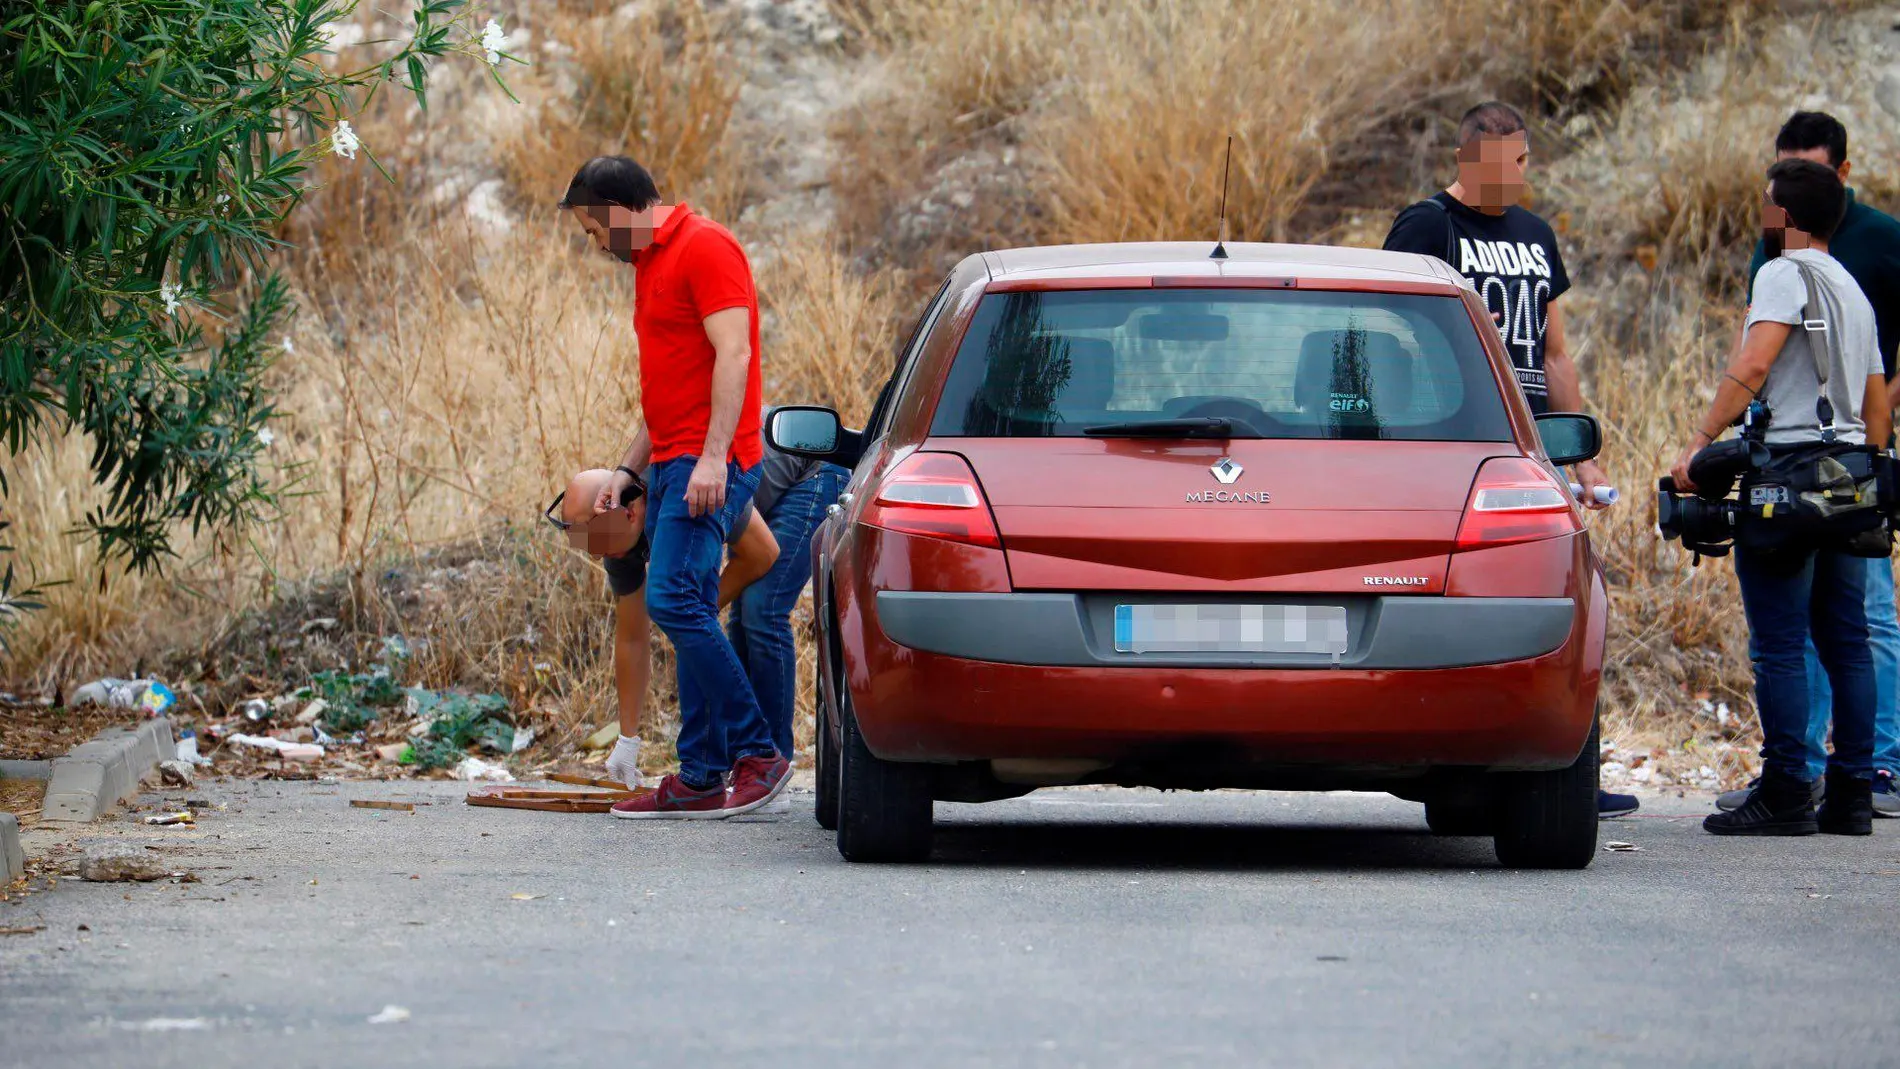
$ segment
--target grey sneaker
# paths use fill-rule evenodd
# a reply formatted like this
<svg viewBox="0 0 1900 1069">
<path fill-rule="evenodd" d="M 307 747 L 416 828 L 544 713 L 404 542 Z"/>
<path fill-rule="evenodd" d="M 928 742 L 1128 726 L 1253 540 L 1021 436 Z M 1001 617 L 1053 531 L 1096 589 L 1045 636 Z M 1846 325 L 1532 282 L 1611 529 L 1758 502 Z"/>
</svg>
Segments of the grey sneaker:
<svg viewBox="0 0 1900 1069">
<path fill-rule="evenodd" d="M 1742 807 L 1760 783 L 1760 778 L 1751 781 L 1746 788 L 1725 792 L 1719 796 L 1716 803 L 1719 811 L 1732 812 Z M 1825 778 L 1814 780 L 1811 787 L 1813 803 L 1818 807 L 1824 796 Z M 1894 796 L 1895 811 L 1884 814 L 1891 816 L 1900 816 L 1900 796 Z M 1879 784 L 1876 782 L 1876 810 L 1879 811 Z"/>
<path fill-rule="evenodd" d="M 1875 773 L 1873 781 L 1873 806 L 1875 816 L 1879 818 L 1900 818 L 1900 787 L 1891 771 L 1880 770 Z"/>
</svg>

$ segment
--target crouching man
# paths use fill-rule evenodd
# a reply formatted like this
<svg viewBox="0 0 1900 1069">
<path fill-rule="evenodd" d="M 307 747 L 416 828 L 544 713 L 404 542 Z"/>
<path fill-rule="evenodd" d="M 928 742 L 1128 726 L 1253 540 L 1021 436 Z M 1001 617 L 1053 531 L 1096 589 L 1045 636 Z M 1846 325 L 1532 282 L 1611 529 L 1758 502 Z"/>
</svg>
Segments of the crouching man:
<svg viewBox="0 0 1900 1069">
<path fill-rule="evenodd" d="M 790 617 L 811 576 L 810 545 L 813 533 L 849 475 L 839 466 L 784 455 L 766 446 L 753 507 L 728 544 L 729 557 L 719 579 L 718 608 L 734 605 L 728 631 L 781 754 L 792 755 L 796 681 L 796 652 Z M 596 514 L 592 504 L 615 473 L 595 468 L 575 475 L 563 498 L 563 518 L 571 544 L 600 559 L 615 598 L 614 672 L 621 734 L 607 763 L 609 778 L 637 786 L 641 730 L 650 675 L 651 630 L 642 592 L 646 577 L 646 547 L 641 537 L 646 506 L 643 487 L 636 483 L 625 505 Z M 783 794 L 757 811 L 774 814 L 789 808 L 789 800 Z"/>
<path fill-rule="evenodd" d="M 614 598 L 613 666 L 620 735 L 606 763 L 608 778 L 639 787 L 640 736 L 651 675 L 651 625 L 644 599 L 648 550 L 643 535 L 646 507 L 643 485 L 636 482 L 618 506 L 597 514 L 593 504 L 615 473 L 604 469 L 588 469 L 575 475 L 561 498 L 561 523 L 573 548 L 582 549 L 600 560 Z M 729 557 L 719 579 L 718 605 L 722 609 L 733 602 L 750 584 L 772 571 L 780 551 L 770 528 L 754 510 L 729 544 Z"/>
</svg>

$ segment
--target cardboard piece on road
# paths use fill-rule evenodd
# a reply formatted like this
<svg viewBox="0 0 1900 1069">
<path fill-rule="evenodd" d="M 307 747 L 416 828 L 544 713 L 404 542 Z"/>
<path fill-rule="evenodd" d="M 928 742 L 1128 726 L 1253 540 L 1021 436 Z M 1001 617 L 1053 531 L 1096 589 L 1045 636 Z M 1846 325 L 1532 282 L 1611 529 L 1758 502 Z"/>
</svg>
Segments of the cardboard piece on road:
<svg viewBox="0 0 1900 1069">
<path fill-rule="evenodd" d="M 376 800 L 352 799 L 349 803 L 351 807 L 356 808 L 409 812 L 415 812 L 415 807 L 413 803 Z"/>
<path fill-rule="evenodd" d="M 497 784 L 482 787 L 472 791 L 466 797 L 467 804 L 476 806 L 574 813 L 606 813 L 614 803 L 652 792 L 650 787 L 631 791 L 618 784 L 620 790 L 552 790 Z M 611 781 L 586 781 L 604 784 Z"/>
</svg>

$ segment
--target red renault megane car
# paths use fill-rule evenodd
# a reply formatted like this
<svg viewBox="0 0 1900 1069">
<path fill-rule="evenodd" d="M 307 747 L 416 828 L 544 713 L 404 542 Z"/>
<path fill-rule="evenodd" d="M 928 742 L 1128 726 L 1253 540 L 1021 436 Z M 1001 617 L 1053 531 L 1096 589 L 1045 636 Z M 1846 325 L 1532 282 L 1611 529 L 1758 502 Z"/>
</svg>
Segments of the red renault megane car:
<svg viewBox="0 0 1900 1069">
<path fill-rule="evenodd" d="M 1595 455 L 1600 430 L 1583 414 L 1530 415 L 1484 304 L 1449 267 L 1424 256 L 1325 247 L 1233 243 L 1217 258 L 1205 244 L 1159 243 L 1030 248 L 971 255 L 949 275 L 918 321 L 864 430 L 847 430 L 827 408 L 781 407 L 767 425 L 776 447 L 856 468 L 814 541 L 818 677 L 818 813 L 848 860 L 920 860 L 931 851 L 933 800 L 986 801 L 1062 784 L 1384 791 L 1422 803 L 1439 834 L 1491 835 L 1505 865 L 1583 868 L 1595 853 L 1598 740 L 1595 709 L 1608 610 L 1603 581 L 1561 467 Z"/>
</svg>

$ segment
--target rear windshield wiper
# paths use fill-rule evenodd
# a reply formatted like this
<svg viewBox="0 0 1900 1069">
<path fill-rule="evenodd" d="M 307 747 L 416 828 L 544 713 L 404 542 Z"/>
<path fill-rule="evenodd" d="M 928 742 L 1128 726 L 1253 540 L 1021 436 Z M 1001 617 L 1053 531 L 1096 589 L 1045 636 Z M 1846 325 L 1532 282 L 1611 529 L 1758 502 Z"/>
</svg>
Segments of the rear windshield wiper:
<svg viewBox="0 0 1900 1069">
<path fill-rule="evenodd" d="M 1245 424 L 1223 417 L 1189 417 L 1122 422 L 1085 427 L 1083 433 L 1088 436 L 1107 437 L 1143 437 L 1166 438 L 1254 439 L 1262 437 L 1257 431 Z"/>
</svg>

